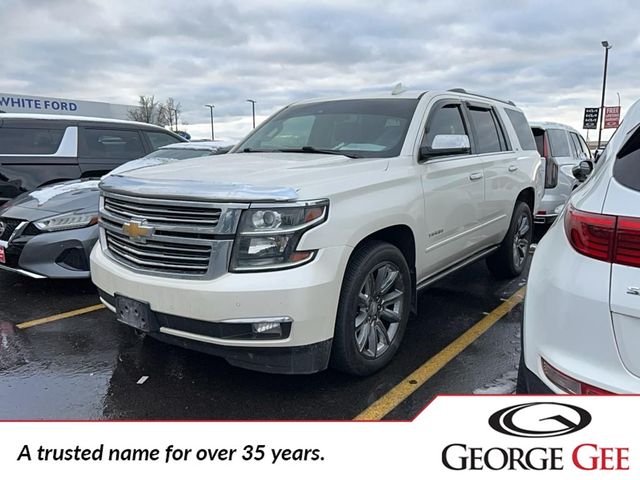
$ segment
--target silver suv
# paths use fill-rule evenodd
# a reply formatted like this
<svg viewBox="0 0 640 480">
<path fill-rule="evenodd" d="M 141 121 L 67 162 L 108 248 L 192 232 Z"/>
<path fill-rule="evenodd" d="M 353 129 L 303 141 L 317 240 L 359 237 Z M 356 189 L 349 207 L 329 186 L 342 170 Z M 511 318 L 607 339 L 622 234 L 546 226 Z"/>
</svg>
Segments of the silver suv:
<svg viewBox="0 0 640 480">
<path fill-rule="evenodd" d="M 580 182 L 572 173 L 572 169 L 583 161 L 593 162 L 591 153 L 585 141 L 578 131 L 567 125 L 551 122 L 530 122 L 538 151 L 545 161 L 545 193 L 539 208 L 534 214 L 534 222 L 541 224 L 552 223 L 558 215 L 560 209 L 566 202 L 572 192 Z"/>
</svg>

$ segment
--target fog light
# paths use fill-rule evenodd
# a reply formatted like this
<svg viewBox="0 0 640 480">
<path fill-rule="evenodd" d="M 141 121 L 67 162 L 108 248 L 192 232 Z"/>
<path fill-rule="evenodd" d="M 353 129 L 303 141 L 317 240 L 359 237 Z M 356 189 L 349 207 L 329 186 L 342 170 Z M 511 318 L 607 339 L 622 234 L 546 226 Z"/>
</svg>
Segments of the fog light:
<svg viewBox="0 0 640 480">
<path fill-rule="evenodd" d="M 282 328 L 280 323 L 276 322 L 262 322 L 260 323 L 252 323 L 252 329 L 254 334 L 264 334 L 275 335 L 282 336 Z"/>
</svg>

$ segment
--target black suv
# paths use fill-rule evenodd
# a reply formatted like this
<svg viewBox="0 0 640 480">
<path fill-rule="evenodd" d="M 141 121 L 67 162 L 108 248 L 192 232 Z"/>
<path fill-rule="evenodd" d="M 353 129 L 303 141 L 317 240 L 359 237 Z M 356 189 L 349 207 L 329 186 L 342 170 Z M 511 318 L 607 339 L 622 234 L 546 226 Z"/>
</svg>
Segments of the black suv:
<svg viewBox="0 0 640 480">
<path fill-rule="evenodd" d="M 51 183 L 80 178 L 101 176 L 123 163 L 142 157 L 164 145 L 186 141 L 183 137 L 160 127 L 144 123 L 100 118 L 25 114 L 0 114 L 0 204 L 22 193 Z"/>
</svg>

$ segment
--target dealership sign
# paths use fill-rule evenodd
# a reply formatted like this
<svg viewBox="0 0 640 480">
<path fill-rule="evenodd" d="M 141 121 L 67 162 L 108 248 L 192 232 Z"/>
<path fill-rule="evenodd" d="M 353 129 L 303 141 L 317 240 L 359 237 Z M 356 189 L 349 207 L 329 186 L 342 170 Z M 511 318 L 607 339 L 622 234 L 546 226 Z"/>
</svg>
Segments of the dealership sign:
<svg viewBox="0 0 640 480">
<path fill-rule="evenodd" d="M 619 105 L 614 107 L 605 107 L 604 124 L 604 129 L 611 128 L 617 128 L 619 125 L 620 117 L 620 113 L 621 109 Z"/>
<path fill-rule="evenodd" d="M 584 113 L 583 125 L 583 129 L 597 129 L 597 125 L 599 112 L 599 108 L 595 107 L 596 108 L 585 108 Z"/>
<path fill-rule="evenodd" d="M 6 93 L 0 93 L 0 113 L 19 113 L 42 114 L 69 115 L 81 115 L 86 116 L 125 120 L 129 118 L 129 112 L 138 107 L 130 105 L 113 104 L 104 102 L 88 101 L 29 95 L 25 95 Z"/>
</svg>

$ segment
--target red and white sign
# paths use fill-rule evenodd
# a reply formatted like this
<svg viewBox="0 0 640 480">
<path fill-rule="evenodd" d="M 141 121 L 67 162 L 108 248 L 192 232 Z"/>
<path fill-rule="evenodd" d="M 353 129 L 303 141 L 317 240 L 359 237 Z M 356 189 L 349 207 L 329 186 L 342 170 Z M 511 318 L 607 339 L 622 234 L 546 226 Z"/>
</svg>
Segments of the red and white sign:
<svg viewBox="0 0 640 480">
<path fill-rule="evenodd" d="M 619 125 L 620 117 L 620 113 L 621 109 L 619 105 L 614 107 L 605 107 L 605 111 L 604 126 L 605 129 L 610 128 L 617 128 Z"/>
</svg>

